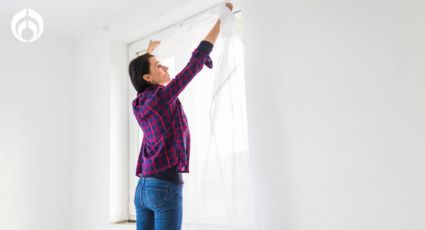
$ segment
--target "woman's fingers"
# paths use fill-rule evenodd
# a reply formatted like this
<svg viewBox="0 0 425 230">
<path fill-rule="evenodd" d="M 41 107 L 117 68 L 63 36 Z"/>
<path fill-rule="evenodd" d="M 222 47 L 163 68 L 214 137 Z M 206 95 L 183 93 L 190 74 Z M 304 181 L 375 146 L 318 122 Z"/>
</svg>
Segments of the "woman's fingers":
<svg viewBox="0 0 425 230">
<path fill-rule="evenodd" d="M 158 41 L 153 41 L 151 40 L 149 45 L 152 46 L 156 47 L 156 45 L 157 47 L 160 43 L 159 39 Z"/>
<path fill-rule="evenodd" d="M 233 4 L 229 2 L 228 2 L 224 4 L 226 5 L 226 6 L 231 12 L 233 9 Z"/>
<path fill-rule="evenodd" d="M 152 53 L 155 48 L 160 44 L 160 41 L 154 41 L 150 40 L 147 50 L 148 53 Z"/>
</svg>

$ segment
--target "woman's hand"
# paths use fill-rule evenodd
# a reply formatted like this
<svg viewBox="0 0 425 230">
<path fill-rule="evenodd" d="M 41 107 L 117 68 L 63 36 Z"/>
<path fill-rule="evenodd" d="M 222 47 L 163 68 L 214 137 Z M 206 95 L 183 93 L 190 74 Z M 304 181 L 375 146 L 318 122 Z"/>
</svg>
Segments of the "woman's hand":
<svg viewBox="0 0 425 230">
<path fill-rule="evenodd" d="M 233 9 L 233 4 L 229 2 L 228 2 L 224 4 L 226 5 L 226 6 L 231 12 Z"/>
<path fill-rule="evenodd" d="M 156 47 L 160 44 L 160 41 L 154 41 L 150 40 L 147 50 L 147 53 L 153 54 L 152 53 Z"/>
</svg>

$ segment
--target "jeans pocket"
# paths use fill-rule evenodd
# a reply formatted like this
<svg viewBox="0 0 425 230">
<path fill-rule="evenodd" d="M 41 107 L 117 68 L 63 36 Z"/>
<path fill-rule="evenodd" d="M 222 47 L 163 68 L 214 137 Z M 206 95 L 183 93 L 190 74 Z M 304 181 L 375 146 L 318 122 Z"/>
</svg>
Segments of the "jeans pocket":
<svg viewBox="0 0 425 230">
<path fill-rule="evenodd" d="M 149 203 L 145 205 L 148 206 L 152 209 L 158 208 L 166 204 L 168 199 L 168 194 L 169 190 L 168 185 L 163 185 L 158 184 L 154 185 L 146 186 L 145 191 L 146 197 L 148 202 Z"/>
</svg>

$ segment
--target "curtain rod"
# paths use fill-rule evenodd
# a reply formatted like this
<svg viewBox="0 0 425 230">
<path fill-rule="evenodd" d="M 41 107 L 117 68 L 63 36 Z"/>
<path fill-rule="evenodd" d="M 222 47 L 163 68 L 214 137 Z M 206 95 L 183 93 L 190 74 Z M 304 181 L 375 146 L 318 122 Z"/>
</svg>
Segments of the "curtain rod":
<svg viewBox="0 0 425 230">
<path fill-rule="evenodd" d="M 165 27 L 161 29 L 147 35 L 134 41 L 129 43 L 128 46 L 130 46 L 138 42 L 158 33 L 162 32 L 175 26 L 183 23 L 208 11 L 220 5 L 225 3 L 219 3 L 221 4 L 217 4 L 212 7 L 211 7 L 196 14 L 189 17 L 185 18 L 179 22 L 173 24 Z M 233 11 L 232 13 L 235 15 L 243 11 L 240 9 Z M 142 50 L 141 52 L 143 52 Z M 139 51 L 138 53 L 140 53 Z"/>
</svg>

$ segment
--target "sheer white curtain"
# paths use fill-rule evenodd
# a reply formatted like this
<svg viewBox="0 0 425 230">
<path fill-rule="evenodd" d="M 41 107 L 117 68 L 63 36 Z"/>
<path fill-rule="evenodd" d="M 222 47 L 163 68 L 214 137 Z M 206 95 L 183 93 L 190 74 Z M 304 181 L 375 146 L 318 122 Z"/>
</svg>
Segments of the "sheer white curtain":
<svg viewBox="0 0 425 230">
<path fill-rule="evenodd" d="M 191 136 L 190 174 L 184 174 L 184 211 L 183 218 L 185 229 L 201 229 L 208 225 L 210 229 L 247 229 L 252 226 L 253 211 L 249 162 L 245 94 L 243 41 L 235 19 L 232 14 L 222 27 L 224 33 L 220 35 L 210 55 L 214 65 L 212 69 L 205 67 L 192 81 L 179 97 L 187 114 Z M 214 24 L 217 18 L 216 13 L 218 9 L 213 9 L 208 12 L 161 33 L 150 37 L 135 46 L 146 47 L 148 40 L 161 40 L 161 44 L 154 53 L 164 65 L 169 66 L 170 75 L 174 76 L 187 64 L 192 52 Z"/>
</svg>

